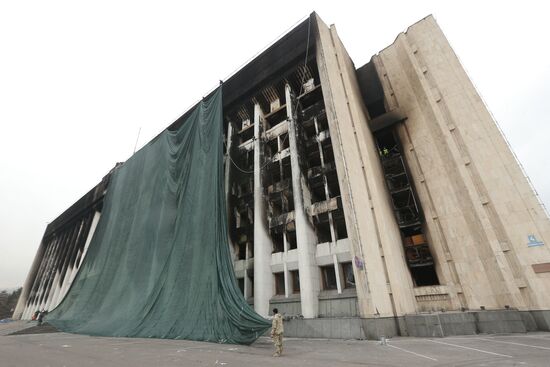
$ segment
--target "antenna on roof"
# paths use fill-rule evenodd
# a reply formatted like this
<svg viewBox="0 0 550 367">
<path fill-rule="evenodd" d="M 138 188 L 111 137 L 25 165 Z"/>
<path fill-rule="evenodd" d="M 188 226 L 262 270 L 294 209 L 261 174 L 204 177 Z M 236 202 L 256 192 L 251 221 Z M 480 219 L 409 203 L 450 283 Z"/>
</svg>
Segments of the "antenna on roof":
<svg viewBox="0 0 550 367">
<path fill-rule="evenodd" d="M 135 154 L 137 147 L 138 142 L 141 130 L 141 125 L 140 128 L 139 128 L 135 144 L 133 152 L 133 154 Z"/>
</svg>

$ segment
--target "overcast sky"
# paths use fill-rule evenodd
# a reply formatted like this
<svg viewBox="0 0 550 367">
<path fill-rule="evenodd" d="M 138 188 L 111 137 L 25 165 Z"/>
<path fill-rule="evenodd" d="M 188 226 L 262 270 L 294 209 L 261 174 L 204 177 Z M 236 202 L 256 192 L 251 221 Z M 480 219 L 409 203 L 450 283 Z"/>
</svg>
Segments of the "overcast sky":
<svg viewBox="0 0 550 367">
<path fill-rule="evenodd" d="M 548 12 L 543 2 L 469 1 L 280 1 L 270 2 L 204 1 L 152 2 L 130 1 L 2 1 L 0 8 L 0 288 L 22 285 L 47 224 L 99 182 L 117 161 L 124 161 L 132 154 L 140 126 L 141 132 L 138 147 L 150 140 L 223 79 L 314 9 L 328 25 L 334 23 L 356 66 L 362 66 L 375 53 L 392 43 L 398 33 L 430 13 L 434 15 L 505 134 L 546 205 L 550 208 L 550 176 L 546 171 L 550 157 L 550 60 Z"/>
</svg>

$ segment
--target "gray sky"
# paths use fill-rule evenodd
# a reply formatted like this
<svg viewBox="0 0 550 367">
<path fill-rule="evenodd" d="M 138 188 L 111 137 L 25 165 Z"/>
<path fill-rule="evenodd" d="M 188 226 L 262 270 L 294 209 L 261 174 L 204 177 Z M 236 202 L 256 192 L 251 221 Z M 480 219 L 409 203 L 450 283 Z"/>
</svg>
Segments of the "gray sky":
<svg viewBox="0 0 550 367">
<path fill-rule="evenodd" d="M 430 13 L 434 15 L 505 134 L 546 205 L 550 208 L 550 175 L 545 172 L 550 158 L 550 49 L 548 45 L 547 9 L 544 2 L 470 1 L 451 2 L 439 1 L 279 1 L 275 2 L 201 1 L 101 1 L 87 2 L 51 1 L 5 1 L 0 4 L 0 289 L 23 284 L 46 225 L 95 185 L 117 162 L 126 160 L 132 153 L 139 128 L 141 132 L 138 147 L 150 140 L 223 79 L 298 21 L 315 9 L 328 25 L 334 23 L 356 66 L 362 66 L 374 54 L 391 43 L 400 32 Z"/>
</svg>

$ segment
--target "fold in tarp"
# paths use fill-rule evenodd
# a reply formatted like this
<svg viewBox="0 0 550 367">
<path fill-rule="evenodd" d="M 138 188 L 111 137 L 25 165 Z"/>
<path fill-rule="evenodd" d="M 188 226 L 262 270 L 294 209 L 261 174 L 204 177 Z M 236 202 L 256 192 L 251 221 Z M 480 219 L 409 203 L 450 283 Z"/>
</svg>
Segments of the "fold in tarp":
<svg viewBox="0 0 550 367">
<path fill-rule="evenodd" d="M 247 304 L 236 283 L 229 250 L 223 178 L 223 159 L 222 96 L 221 87 L 210 96 L 199 103 L 177 131 L 166 130 L 114 171 L 106 196 L 101 218 L 81 268 L 69 292 L 61 304 L 47 316 L 47 321 L 63 331 L 93 335 L 187 339 L 216 342 L 250 344 L 271 326 Z"/>
</svg>

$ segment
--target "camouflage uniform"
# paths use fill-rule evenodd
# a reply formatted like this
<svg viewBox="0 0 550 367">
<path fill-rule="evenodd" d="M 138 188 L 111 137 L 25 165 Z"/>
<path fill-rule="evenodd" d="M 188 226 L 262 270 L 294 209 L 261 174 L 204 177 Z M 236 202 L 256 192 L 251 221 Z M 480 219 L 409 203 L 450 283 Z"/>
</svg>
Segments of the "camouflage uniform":
<svg viewBox="0 0 550 367">
<path fill-rule="evenodd" d="M 281 356 L 283 349 L 282 341 L 283 343 L 283 334 L 284 330 L 283 323 L 283 319 L 281 315 L 277 313 L 273 316 L 271 336 L 273 340 L 275 347 L 275 354 L 272 356 Z"/>
</svg>

